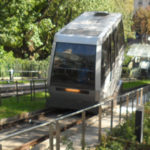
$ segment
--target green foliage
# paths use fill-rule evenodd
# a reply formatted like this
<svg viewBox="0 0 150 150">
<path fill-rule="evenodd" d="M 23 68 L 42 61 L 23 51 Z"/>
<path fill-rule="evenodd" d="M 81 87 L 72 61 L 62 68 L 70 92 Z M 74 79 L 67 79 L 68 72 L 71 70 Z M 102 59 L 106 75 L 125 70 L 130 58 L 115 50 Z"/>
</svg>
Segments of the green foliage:
<svg viewBox="0 0 150 150">
<path fill-rule="evenodd" d="M 124 62 L 123 61 L 123 66 L 126 66 L 127 67 L 130 62 L 132 58 L 133 57 L 125 55 Z"/>
<path fill-rule="evenodd" d="M 105 136 L 102 137 L 101 145 L 96 148 L 96 150 L 127 150 L 125 149 L 132 150 L 143 150 L 150 145 L 150 110 L 150 102 L 149 102 L 145 104 L 144 111 L 144 123 L 143 128 L 144 126 L 143 139 L 143 143 L 138 145 L 137 144 L 133 144 L 131 143 L 136 143 L 135 128 L 135 114 L 132 114 L 129 119 L 130 120 L 127 120 L 121 125 L 113 129 L 112 132 L 111 132 L 107 135 L 113 137 L 117 137 L 117 139 L 115 141 L 111 139 L 108 136 L 108 138 Z M 125 142 L 128 141 L 130 142 Z"/>
<path fill-rule="evenodd" d="M 117 142 L 119 141 L 112 141 L 107 138 L 104 136 L 102 138 L 101 146 L 97 147 L 96 150 L 124 150 L 123 145 L 124 144 Z"/>
<path fill-rule="evenodd" d="M 150 102 L 146 104 L 144 110 L 145 108 L 144 119 L 144 134 L 143 132 L 144 139 L 144 143 L 149 144 L 150 144 Z"/>
<path fill-rule="evenodd" d="M 65 150 L 74 150 L 73 146 L 73 142 L 69 139 L 67 138 L 69 137 L 64 137 L 66 136 L 62 137 L 62 144 L 65 145 L 66 145 L 66 146 Z"/>
<path fill-rule="evenodd" d="M 3 46 L 0 46 L 0 59 L 4 59 L 3 58 L 6 53 Z"/>
<path fill-rule="evenodd" d="M 110 134 L 110 135 L 114 137 L 118 137 L 124 139 L 126 139 L 132 142 L 133 140 L 133 143 L 136 139 L 135 132 L 135 120 L 134 122 L 135 118 L 133 115 L 131 118 L 131 121 L 130 119 L 126 121 L 123 125 L 117 126 L 119 127 L 114 128 Z"/>
<path fill-rule="evenodd" d="M 133 114 L 132 116 L 130 116 L 129 120 L 125 120 L 125 124 L 124 122 L 123 124 L 118 126 L 112 130 L 112 131 L 108 133 L 108 137 L 104 136 L 103 135 L 101 145 L 95 150 L 122 150 L 126 149 L 136 150 L 136 148 L 134 148 L 132 149 L 132 145 L 128 146 L 127 143 L 124 143 L 116 140 L 116 141 L 110 139 L 109 136 L 113 137 L 117 137 L 119 139 L 123 139 L 127 140 L 131 142 L 135 142 L 136 141 L 135 130 L 135 120 L 134 122 L 135 118 Z"/>
<path fill-rule="evenodd" d="M 133 5 L 133 0 L 125 0 L 127 1 L 119 0 L 69 0 L 71 1 L 65 0 L 38 0 L 40 1 L 32 0 L 6 0 L 4 1 L 0 0 L 0 44 L 4 50 L 9 51 L 13 51 L 15 56 L 17 57 L 35 59 L 45 59 L 51 52 L 52 44 L 55 33 L 65 25 L 80 14 L 85 11 L 102 11 L 117 12 L 121 12 L 123 15 L 124 24 L 125 32 L 126 37 L 132 36 L 130 28 L 132 15 Z"/>
<path fill-rule="evenodd" d="M 19 96 L 19 100 L 20 100 L 18 103 L 16 97 L 12 97 L 3 99 L 1 99 L 2 101 L 2 105 L 0 107 L 0 119 L 3 118 L 11 117 L 16 115 L 21 114 L 26 112 L 30 112 L 42 109 L 44 109 L 45 105 L 45 93 L 43 92 L 38 92 L 40 93 L 36 93 L 35 98 L 36 96 L 36 100 L 31 101 L 30 99 L 30 95 Z"/>
<path fill-rule="evenodd" d="M 137 81 L 132 81 L 124 82 L 123 85 L 123 90 L 128 90 L 134 88 L 140 87 L 141 86 L 150 84 L 150 80 L 135 80 Z"/>
<path fill-rule="evenodd" d="M 122 67 L 122 77 L 129 77 L 130 69 L 127 67 Z"/>
<path fill-rule="evenodd" d="M 0 45 L 3 45 L 5 50 L 10 51 L 12 50 L 16 56 L 20 57 L 25 58 L 35 59 L 35 56 L 42 59 L 43 58 L 47 57 L 50 53 L 53 37 L 55 32 L 71 20 L 72 18 L 80 13 L 80 6 L 78 1 L 76 0 L 69 1 L 65 0 L 50 0 L 52 1 L 38 0 L 40 1 L 32 0 L 27 1 L 25 0 L 7 0 L 5 1 L 0 1 L 1 5 L 0 6 Z"/>
<path fill-rule="evenodd" d="M 132 29 L 138 33 L 139 34 L 150 34 L 150 6 L 148 6 L 145 8 L 142 7 L 138 9 L 135 13 L 133 17 L 133 24 Z"/>
<path fill-rule="evenodd" d="M 15 77 L 16 76 L 30 76 L 30 73 L 15 73 L 15 72 L 22 71 L 38 71 L 36 72 L 40 71 L 41 73 L 41 77 L 45 78 L 45 75 L 47 75 L 50 58 L 48 57 L 47 59 L 40 61 L 31 60 L 25 59 L 16 58 L 13 56 L 13 52 L 6 53 L 5 51 L 2 51 L 2 55 L 0 55 L 3 58 L 1 59 L 0 60 L 0 77 L 4 77 L 9 76 L 9 71 L 11 68 L 14 69 Z M 36 75 L 37 77 L 37 74 Z"/>
</svg>

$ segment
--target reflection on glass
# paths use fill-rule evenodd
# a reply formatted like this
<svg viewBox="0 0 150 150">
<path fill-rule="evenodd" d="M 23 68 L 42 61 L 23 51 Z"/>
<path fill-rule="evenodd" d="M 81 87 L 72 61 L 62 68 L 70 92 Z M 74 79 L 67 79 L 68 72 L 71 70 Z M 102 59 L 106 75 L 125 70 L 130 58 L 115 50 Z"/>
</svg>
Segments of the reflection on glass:
<svg viewBox="0 0 150 150">
<path fill-rule="evenodd" d="M 52 78 L 51 83 L 56 85 L 61 86 L 76 88 L 85 89 L 94 89 L 95 83 L 94 85 L 95 73 L 95 62 L 96 50 L 96 46 L 92 45 L 76 44 L 67 43 L 63 43 L 57 42 L 56 45 L 55 55 L 53 69 L 52 74 Z"/>
<path fill-rule="evenodd" d="M 109 74 L 112 63 L 111 62 L 111 39 L 109 36 L 103 44 L 102 47 L 102 54 L 101 69 L 101 86 L 103 87 L 104 82 L 108 74 Z"/>
</svg>

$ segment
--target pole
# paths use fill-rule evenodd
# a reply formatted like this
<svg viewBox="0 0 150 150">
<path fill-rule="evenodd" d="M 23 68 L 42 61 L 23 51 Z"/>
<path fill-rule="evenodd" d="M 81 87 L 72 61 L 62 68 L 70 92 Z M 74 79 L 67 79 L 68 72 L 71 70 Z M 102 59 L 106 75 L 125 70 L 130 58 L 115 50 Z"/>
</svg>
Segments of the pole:
<svg viewBox="0 0 150 150">
<path fill-rule="evenodd" d="M 32 102 L 32 80 L 30 80 L 30 90 L 31 100 Z"/>
<path fill-rule="evenodd" d="M 1 87 L 0 90 L 0 107 L 2 105 L 1 94 Z"/>
<path fill-rule="evenodd" d="M 19 98 L 18 89 L 18 82 L 16 80 L 16 90 L 17 102 L 19 102 Z"/>
<path fill-rule="evenodd" d="M 136 95 L 137 97 L 137 101 L 136 105 L 138 106 L 139 102 L 139 92 L 138 90 Z"/>
<path fill-rule="evenodd" d="M 143 142 L 143 126 L 144 112 L 144 106 L 138 106 L 137 110 L 136 110 L 135 125 L 135 132 L 137 141 L 141 143 Z"/>
<path fill-rule="evenodd" d="M 99 106 L 99 115 L 98 113 L 99 121 L 99 130 L 98 137 L 98 141 L 101 142 L 101 120 L 102 112 L 102 108 L 103 107 Z"/>
<path fill-rule="evenodd" d="M 49 129 L 49 150 L 53 150 L 54 143 L 53 142 L 53 133 L 54 129 L 53 131 L 53 126 L 54 125 L 50 124 Z"/>
<path fill-rule="evenodd" d="M 0 150 L 2 150 L 2 145 L 0 143 Z"/>
<path fill-rule="evenodd" d="M 32 84 L 33 82 L 33 87 L 34 99 L 35 101 L 35 81 L 33 79 Z"/>
<path fill-rule="evenodd" d="M 140 105 L 144 104 L 143 103 L 143 88 L 141 89 L 140 98 Z"/>
<path fill-rule="evenodd" d="M 121 120 L 122 114 L 121 116 L 122 110 L 122 98 L 120 98 L 120 105 L 119 118 L 119 124 L 121 124 Z"/>
<path fill-rule="evenodd" d="M 82 138 L 81 140 L 82 150 L 86 149 L 85 148 L 85 122 L 86 114 L 84 110 L 82 113 Z"/>
<path fill-rule="evenodd" d="M 47 101 L 47 84 L 45 79 L 45 98 Z"/>
<path fill-rule="evenodd" d="M 128 119 L 128 111 L 129 99 L 129 95 L 127 95 L 126 98 L 126 116 Z"/>
<path fill-rule="evenodd" d="M 113 99 L 111 102 L 111 124 L 110 129 L 112 132 L 113 124 Z"/>
<path fill-rule="evenodd" d="M 60 128 L 59 123 L 60 122 L 56 121 L 56 150 L 60 150 Z"/>
</svg>

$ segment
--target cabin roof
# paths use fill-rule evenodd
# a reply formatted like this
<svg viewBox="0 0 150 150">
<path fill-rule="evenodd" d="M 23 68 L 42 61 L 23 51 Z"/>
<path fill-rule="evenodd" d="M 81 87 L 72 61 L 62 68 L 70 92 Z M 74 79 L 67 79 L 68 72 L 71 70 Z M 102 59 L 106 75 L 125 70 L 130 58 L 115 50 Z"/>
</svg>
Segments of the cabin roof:
<svg viewBox="0 0 150 150">
<path fill-rule="evenodd" d="M 113 28 L 113 26 L 117 25 L 121 18 L 121 14 L 120 13 L 116 13 L 98 12 L 85 12 L 78 17 L 63 28 L 56 34 L 57 39 L 58 38 L 62 36 L 63 37 L 70 37 L 87 38 L 93 38 L 93 41 L 97 41 L 98 37 L 103 36 L 104 36 L 104 32 L 106 34 L 109 30 Z"/>
</svg>

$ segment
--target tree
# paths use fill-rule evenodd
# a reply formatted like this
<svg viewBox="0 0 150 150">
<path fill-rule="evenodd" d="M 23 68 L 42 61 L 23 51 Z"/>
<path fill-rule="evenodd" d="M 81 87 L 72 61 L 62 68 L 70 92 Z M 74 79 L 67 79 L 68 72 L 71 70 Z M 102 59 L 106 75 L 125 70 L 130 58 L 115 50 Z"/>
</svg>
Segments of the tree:
<svg viewBox="0 0 150 150">
<path fill-rule="evenodd" d="M 142 7 L 138 9 L 135 13 L 133 17 L 133 24 L 132 29 L 138 33 L 140 35 L 150 34 L 150 6 L 148 6 L 145 8 Z"/>
<path fill-rule="evenodd" d="M 6 51 L 13 51 L 15 56 L 17 57 L 34 59 L 35 58 L 39 58 L 41 59 L 47 57 L 50 53 L 51 48 L 53 39 L 55 32 L 71 20 L 72 18 L 80 13 L 79 0 L 70 0 L 72 1 L 64 0 L 27 0 L 29 1 L 23 0 L 0 0 L 0 45 L 3 45 Z"/>
<path fill-rule="evenodd" d="M 118 12 L 122 12 L 123 16 L 125 28 L 125 35 L 129 37 L 130 33 L 131 18 L 132 10 L 128 7 L 132 5 L 133 0 L 119 1 L 121 0 L 0 0 L 0 44 L 6 52 L 12 51 L 16 57 L 24 58 L 37 59 L 45 59 L 51 52 L 52 44 L 55 33 L 65 25 L 80 14 L 85 11 L 101 11 Z"/>
</svg>

